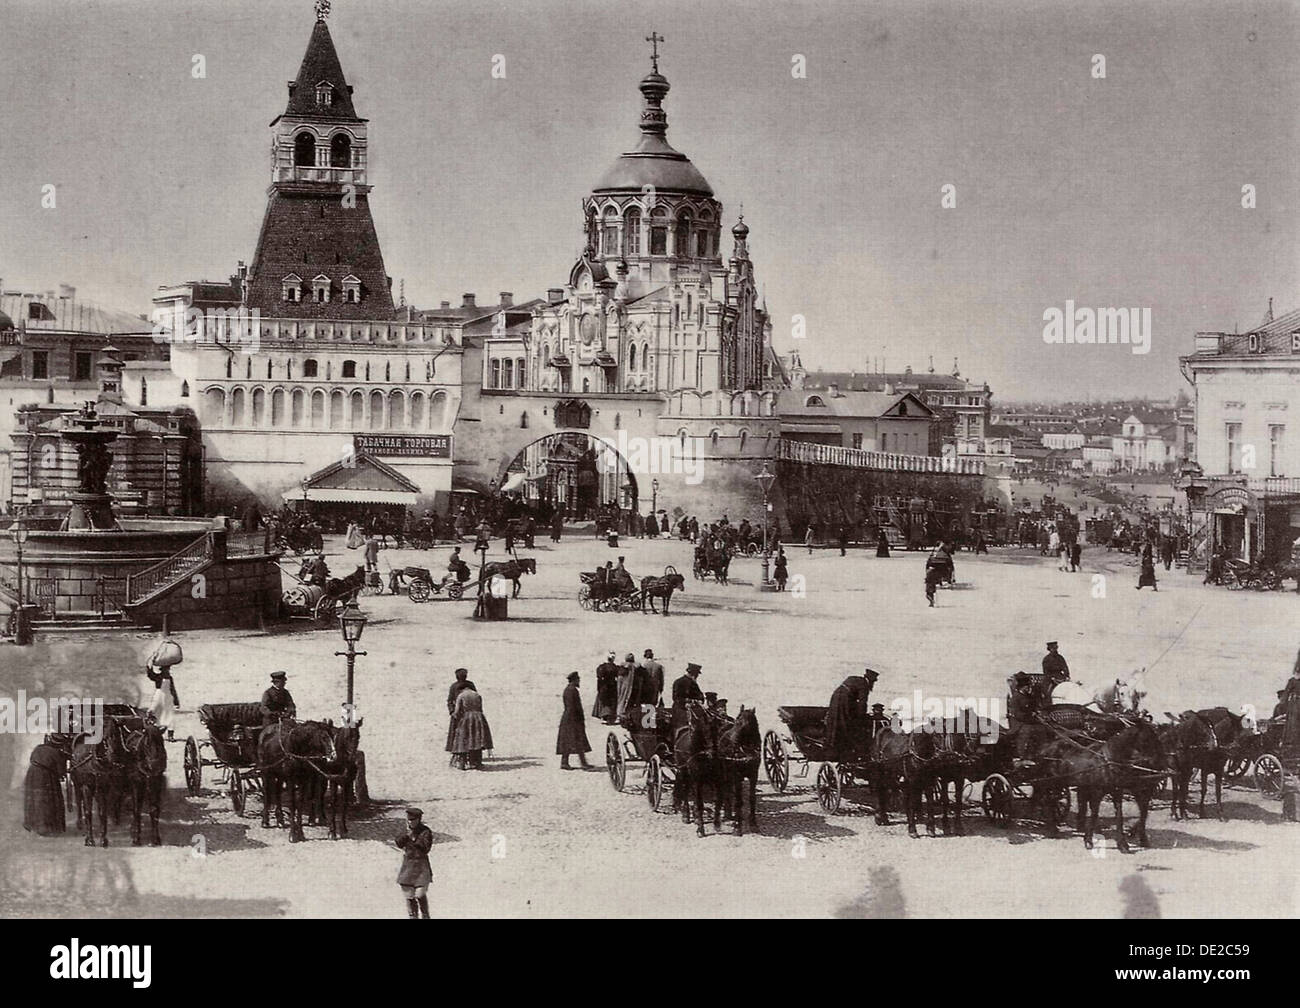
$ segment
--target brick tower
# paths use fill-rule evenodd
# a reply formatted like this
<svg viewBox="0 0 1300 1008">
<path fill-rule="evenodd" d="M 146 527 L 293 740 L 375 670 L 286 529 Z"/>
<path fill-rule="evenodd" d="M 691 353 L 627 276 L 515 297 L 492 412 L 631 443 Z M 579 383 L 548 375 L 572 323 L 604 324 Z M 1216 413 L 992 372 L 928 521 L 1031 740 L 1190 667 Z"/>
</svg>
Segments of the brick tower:
<svg viewBox="0 0 1300 1008">
<path fill-rule="evenodd" d="M 385 320 L 395 317 L 390 287 L 368 202 L 367 165 L 367 120 L 358 117 L 325 18 L 329 6 L 318 3 L 316 21 L 296 80 L 289 82 L 286 110 L 272 122 L 272 178 L 264 219 L 247 284 L 247 305 L 267 317 Z"/>
</svg>

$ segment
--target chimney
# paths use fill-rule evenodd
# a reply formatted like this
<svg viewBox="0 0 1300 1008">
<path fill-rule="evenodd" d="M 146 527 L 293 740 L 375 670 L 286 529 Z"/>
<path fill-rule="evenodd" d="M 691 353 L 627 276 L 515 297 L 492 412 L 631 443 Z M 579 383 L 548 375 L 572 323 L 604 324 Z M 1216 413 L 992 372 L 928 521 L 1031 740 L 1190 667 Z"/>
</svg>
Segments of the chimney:
<svg viewBox="0 0 1300 1008">
<path fill-rule="evenodd" d="M 244 260 L 238 260 L 237 267 L 236 276 L 241 281 L 247 278 L 248 269 Z"/>
<path fill-rule="evenodd" d="M 565 300 L 565 293 L 563 288 L 550 288 L 547 292 L 547 299 L 549 303 L 554 304 Z"/>
<path fill-rule="evenodd" d="M 476 307 L 476 295 L 473 293 L 462 293 L 463 300 L 462 307 L 467 308 Z"/>
<path fill-rule="evenodd" d="M 74 286 L 64 283 L 59 284 L 59 298 L 64 299 L 71 300 L 75 298 L 76 290 Z"/>
<path fill-rule="evenodd" d="M 837 383 L 829 383 L 827 387 L 829 393 L 832 398 L 840 398 L 839 387 Z"/>
<path fill-rule="evenodd" d="M 450 302 L 446 300 L 442 300 L 440 303 L 440 309 L 446 310 L 450 308 Z"/>
<path fill-rule="evenodd" d="M 512 292 L 505 291 L 501 291 L 499 295 L 501 307 L 510 307 L 513 303 L 513 297 Z"/>
</svg>

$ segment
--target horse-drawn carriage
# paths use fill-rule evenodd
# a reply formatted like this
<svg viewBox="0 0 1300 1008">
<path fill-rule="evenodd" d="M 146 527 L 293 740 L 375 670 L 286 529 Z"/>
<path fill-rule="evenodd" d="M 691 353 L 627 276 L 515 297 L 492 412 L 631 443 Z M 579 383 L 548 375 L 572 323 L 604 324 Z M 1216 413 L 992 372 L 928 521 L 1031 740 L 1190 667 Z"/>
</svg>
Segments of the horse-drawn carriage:
<svg viewBox="0 0 1300 1008">
<path fill-rule="evenodd" d="M 285 614 L 291 618 L 320 622 L 333 620 L 345 605 L 353 603 L 366 583 L 366 573 L 364 567 L 358 566 L 354 572 L 341 579 L 329 578 L 324 586 L 304 580 L 300 571 L 298 583 L 286 588 L 282 594 L 282 603 Z"/>
<path fill-rule="evenodd" d="M 760 756 L 758 724 L 754 710 L 742 707 L 736 718 L 728 716 L 725 700 L 705 704 L 694 700 L 687 703 L 686 723 L 674 727 L 672 712 L 662 706 L 643 705 L 636 716 L 630 712 L 606 738 L 606 764 L 612 787 L 621 792 L 626 788 L 629 766 L 641 766 L 641 781 L 649 807 L 656 812 L 665 806 L 665 795 L 671 790 L 671 810 L 682 810 L 685 822 L 691 822 L 692 791 L 698 835 L 704 836 L 703 788 L 713 788 L 715 829 L 725 817 L 734 816 L 737 832 L 743 833 L 745 822 L 757 833 L 756 784 Z M 748 784 L 748 805 L 744 797 Z"/>
<path fill-rule="evenodd" d="M 642 577 L 639 588 L 629 574 L 625 579 L 611 580 L 601 576 L 601 571 L 579 573 L 582 586 L 579 590 L 578 600 L 581 608 L 592 611 L 641 612 L 661 612 L 667 616 L 671 598 L 674 592 L 684 591 L 684 578 L 673 565 L 667 565 L 662 576 Z M 655 608 L 655 599 L 663 601 L 662 609 Z"/>
<path fill-rule="evenodd" d="M 320 552 L 323 548 L 323 538 L 320 530 L 315 522 L 298 522 L 279 526 L 277 537 L 277 547 L 286 552 L 291 551 L 299 556 L 311 552 Z"/>
<path fill-rule="evenodd" d="M 214 767 L 221 773 L 219 786 L 228 792 L 233 810 L 238 815 L 243 816 L 247 792 L 262 792 L 261 772 L 258 766 L 258 741 L 262 728 L 261 706 L 259 702 L 243 703 L 205 704 L 198 708 L 199 719 L 208 730 L 208 738 L 200 742 L 190 735 L 185 742 L 183 766 L 187 789 L 190 795 L 198 795 L 202 785 L 202 767 Z M 204 749 L 212 753 L 211 758 L 204 758 Z"/>
<path fill-rule="evenodd" d="M 451 573 L 437 580 L 428 568 L 413 566 L 406 566 L 402 568 L 394 568 L 390 571 L 388 581 L 388 593 L 398 595 L 405 593 L 411 602 L 419 604 L 426 602 L 433 596 L 446 590 L 451 599 L 458 600 L 463 597 L 466 582 Z"/>
<path fill-rule="evenodd" d="M 696 580 L 705 580 L 712 579 L 721 584 L 728 584 L 729 567 L 733 552 L 724 538 L 716 537 L 703 537 L 695 547 L 693 562 L 693 575 Z"/>
<path fill-rule="evenodd" d="M 851 753 L 837 753 L 824 741 L 828 707 L 787 705 L 778 708 L 778 714 L 786 729 L 782 735 L 771 729 L 763 735 L 762 760 L 767 778 L 778 793 L 784 792 L 789 785 L 792 763 L 797 764 L 799 779 L 806 779 L 813 763 L 819 764 L 814 783 L 818 803 L 827 814 L 836 814 L 840 811 L 845 791 L 850 788 L 864 788 L 879 784 L 879 768 L 874 766 L 870 750 L 876 735 L 889 726 L 886 720 L 874 720 L 858 746 Z"/>
</svg>

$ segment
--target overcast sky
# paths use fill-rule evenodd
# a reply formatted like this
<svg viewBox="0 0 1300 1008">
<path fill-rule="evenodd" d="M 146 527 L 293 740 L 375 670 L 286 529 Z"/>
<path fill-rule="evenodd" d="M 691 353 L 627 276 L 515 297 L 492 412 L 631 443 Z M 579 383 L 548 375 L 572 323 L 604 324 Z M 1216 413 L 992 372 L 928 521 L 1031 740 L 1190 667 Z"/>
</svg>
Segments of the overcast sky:
<svg viewBox="0 0 1300 1008">
<path fill-rule="evenodd" d="M 708 177 L 731 225 L 742 202 L 757 272 L 774 319 L 777 350 L 789 350 L 792 315 L 807 317 L 804 364 L 864 370 L 883 355 L 887 368 L 938 366 L 988 381 L 998 399 L 1176 392 L 1178 354 L 1190 352 L 1195 330 L 1255 325 L 1273 295 L 1278 313 L 1300 306 L 1295 215 L 1300 199 L 1296 7 L 1273 3 L 900 2 L 534 2 L 335 0 L 329 24 L 361 116 L 369 118 L 372 206 L 389 273 L 418 307 L 474 290 L 482 303 L 509 289 L 518 301 L 563 283 L 581 244 L 580 199 L 616 155 L 634 145 L 649 31 L 662 33 L 670 141 Z M 0 87 L 6 129 L 0 148 L 0 271 L 5 288 L 46 289 L 65 281 L 102 304 L 144 313 L 158 285 L 230 274 L 237 259 L 251 260 L 269 185 L 269 120 L 282 111 L 314 20 L 310 1 L 0 0 Z M 1151 308 L 1153 349 L 1045 345 L 1043 311 L 1071 299 L 1079 306 Z M 57 185 L 57 209 L 40 208 L 43 184 Z M 956 209 L 940 208 L 943 185 L 956 186 Z M 1241 208 L 1244 184 L 1256 186 L 1257 209 Z M 191 78 L 193 54 L 205 56 L 207 79 Z M 1105 55 L 1106 80 L 1092 79 L 1093 54 Z M 791 76 L 793 55 L 806 57 L 806 80 Z M 506 79 L 492 79 L 493 55 L 505 56 Z"/>
</svg>

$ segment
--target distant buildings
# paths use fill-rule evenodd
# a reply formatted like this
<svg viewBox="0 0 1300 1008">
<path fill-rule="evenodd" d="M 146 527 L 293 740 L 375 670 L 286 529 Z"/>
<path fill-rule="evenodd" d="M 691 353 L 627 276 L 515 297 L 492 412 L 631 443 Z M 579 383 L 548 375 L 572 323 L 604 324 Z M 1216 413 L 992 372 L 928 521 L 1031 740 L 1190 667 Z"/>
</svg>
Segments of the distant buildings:
<svg viewBox="0 0 1300 1008">
<path fill-rule="evenodd" d="M 1195 352 L 1180 359 L 1182 373 L 1195 390 L 1194 411 L 1195 461 L 1200 472 L 1189 472 L 1186 482 L 1195 531 L 1194 542 L 1201 562 L 1219 548 L 1234 556 L 1277 564 L 1289 558 L 1293 543 L 1300 535 L 1300 388 L 1300 310 L 1274 318 L 1271 302 L 1262 324 L 1244 333 L 1204 331 L 1195 334 Z"/>
</svg>

